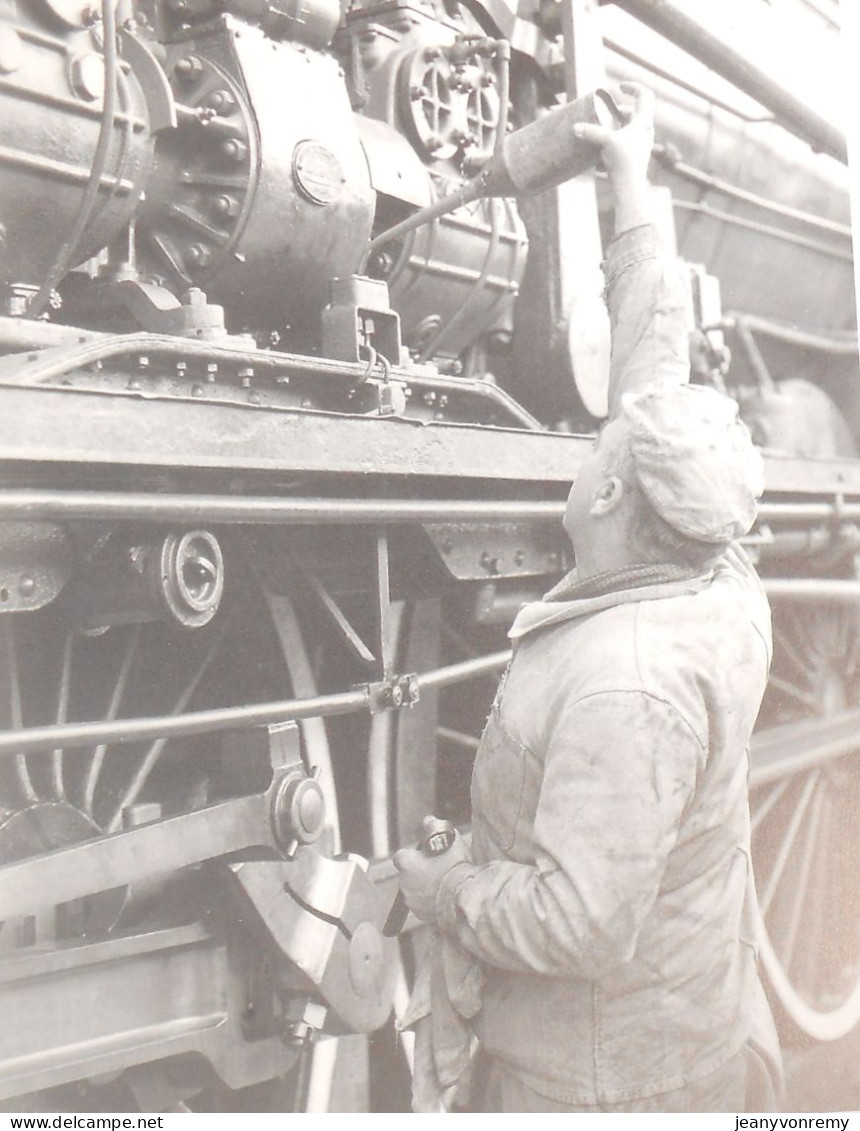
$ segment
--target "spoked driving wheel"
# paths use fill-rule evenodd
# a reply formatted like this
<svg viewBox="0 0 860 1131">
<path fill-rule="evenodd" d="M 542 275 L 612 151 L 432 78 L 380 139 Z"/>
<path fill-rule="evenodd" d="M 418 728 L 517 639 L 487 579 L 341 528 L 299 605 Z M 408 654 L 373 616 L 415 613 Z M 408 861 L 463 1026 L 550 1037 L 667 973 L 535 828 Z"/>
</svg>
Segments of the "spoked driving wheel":
<svg viewBox="0 0 860 1131">
<path fill-rule="evenodd" d="M 190 711 L 235 707 L 315 693 L 315 684 L 301 629 L 287 597 L 272 597 L 253 575 L 242 547 L 234 547 L 226 566 L 247 583 L 230 585 L 216 612 L 192 627 L 172 619 L 116 624 L 94 628 L 74 597 L 35 613 L 0 616 L 0 730 L 94 721 L 102 723 L 131 718 L 167 718 Z M 0 758 L 0 866 L 143 824 L 191 812 L 230 796 L 257 788 L 235 772 L 225 787 L 225 748 L 218 733 L 123 744 L 104 742 Z M 205 870 L 188 877 L 178 899 L 166 877 L 130 890 L 118 875 L 107 891 L 0 924 L 0 957 L 18 960 L 31 950 L 43 953 L 79 940 L 107 940 L 140 930 L 154 913 L 157 929 L 189 923 L 218 902 L 220 889 L 208 893 L 209 874 Z M 286 1049 L 283 1077 L 255 1087 L 253 1096 L 208 1084 L 200 1092 L 199 1073 L 182 1082 L 179 1068 L 172 1076 L 177 1105 L 188 1102 L 194 1110 L 292 1110 L 298 1102 Z M 37 1110 L 133 1110 L 127 1104 L 143 1104 L 142 1110 L 171 1110 L 148 1107 L 116 1072 L 104 1104 L 95 1088 L 73 1084 L 39 1094 Z M 303 747 L 308 763 L 321 767 L 324 791 L 332 790 L 325 729 L 318 718 L 304 725 Z M 191 603 L 205 604 L 210 577 L 186 575 Z M 45 988 L 45 1024 L 50 1031 L 51 993 Z M 131 1076 L 142 1075 L 133 1060 Z"/>
<path fill-rule="evenodd" d="M 803 605 L 784 601 L 774 608 L 774 662 L 753 748 L 751 787 L 752 850 L 763 933 L 762 958 L 771 989 L 792 1025 L 815 1040 L 837 1040 L 860 1022 L 860 885 L 857 880 L 860 863 L 860 760 L 857 755 L 860 740 L 833 744 L 834 757 L 804 758 L 803 746 L 816 741 L 814 721 L 820 719 L 823 725 L 860 703 L 860 613 L 849 605 Z M 785 772 L 777 777 L 755 761 L 756 742 L 765 743 L 770 735 L 782 736 Z"/>
</svg>

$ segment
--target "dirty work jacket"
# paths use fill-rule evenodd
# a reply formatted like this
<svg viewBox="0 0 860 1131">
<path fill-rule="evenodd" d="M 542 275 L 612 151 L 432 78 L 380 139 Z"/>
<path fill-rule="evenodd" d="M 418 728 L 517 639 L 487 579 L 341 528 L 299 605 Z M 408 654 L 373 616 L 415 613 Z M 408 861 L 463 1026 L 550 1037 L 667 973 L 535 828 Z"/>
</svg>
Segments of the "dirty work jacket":
<svg viewBox="0 0 860 1131">
<path fill-rule="evenodd" d="M 717 1070 L 743 1046 L 759 1013 L 764 1027 L 770 1022 L 757 974 L 749 878 L 748 743 L 767 678 L 770 648 L 769 610 L 759 582 L 742 551 L 731 547 L 711 575 L 617 590 L 593 599 L 549 600 L 525 608 L 512 632 L 518 645 L 480 744 L 473 775 L 473 861 L 454 866 L 438 890 L 437 921 L 484 963 L 486 986 L 476 1029 L 485 1049 L 534 1089 L 557 1100 L 590 1105 L 623 1102 L 681 1087 Z M 660 351 L 661 292 L 648 229 L 636 229 L 617 242 L 609 269 L 611 314 L 613 272 L 620 269 L 640 349 L 633 363 L 653 364 Z"/>
</svg>

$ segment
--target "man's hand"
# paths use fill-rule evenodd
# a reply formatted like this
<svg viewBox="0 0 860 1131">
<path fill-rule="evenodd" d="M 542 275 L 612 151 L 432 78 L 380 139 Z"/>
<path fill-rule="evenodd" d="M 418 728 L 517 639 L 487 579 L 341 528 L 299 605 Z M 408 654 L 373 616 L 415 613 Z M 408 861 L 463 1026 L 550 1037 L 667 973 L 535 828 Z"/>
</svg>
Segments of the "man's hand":
<svg viewBox="0 0 860 1131">
<path fill-rule="evenodd" d="M 400 889 L 410 910 L 419 918 L 427 922 L 433 922 L 435 918 L 435 906 L 438 889 L 445 876 L 452 867 L 469 859 L 468 851 L 464 837 L 458 832 L 453 843 L 443 854 L 434 857 L 425 855 L 419 848 L 401 849 L 394 854 L 393 863 L 400 873 Z"/>
<path fill-rule="evenodd" d="M 619 105 L 619 112 L 626 120 L 622 127 L 614 129 L 588 123 L 577 123 L 573 128 L 575 135 L 600 147 L 602 160 L 612 186 L 616 206 L 615 229 L 617 235 L 628 229 L 651 221 L 648 191 L 647 173 L 654 144 L 654 97 L 651 91 L 636 83 L 622 82 L 618 88 L 631 99 L 629 105 Z"/>
</svg>

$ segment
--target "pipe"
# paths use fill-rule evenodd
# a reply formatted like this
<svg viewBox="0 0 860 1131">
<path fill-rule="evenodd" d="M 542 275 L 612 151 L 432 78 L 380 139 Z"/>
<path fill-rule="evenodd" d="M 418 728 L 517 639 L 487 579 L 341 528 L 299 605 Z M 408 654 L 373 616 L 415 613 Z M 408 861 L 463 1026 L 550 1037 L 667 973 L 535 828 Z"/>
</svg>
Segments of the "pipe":
<svg viewBox="0 0 860 1131">
<path fill-rule="evenodd" d="M 511 660 L 511 650 L 504 650 L 486 656 L 468 660 L 418 676 L 418 683 L 421 690 L 437 689 L 473 679 L 503 668 Z"/>
<path fill-rule="evenodd" d="M 765 502 L 758 505 L 758 521 L 762 522 L 779 521 L 791 523 L 821 520 L 854 521 L 860 519 L 860 503 L 839 504 L 821 503 L 769 503 Z"/>
<path fill-rule="evenodd" d="M 752 123 L 770 122 L 774 120 L 773 115 L 750 115 L 707 92 L 700 87 L 684 80 L 605 36 L 604 45 L 612 52 L 663 79 L 745 122 Z"/>
<path fill-rule="evenodd" d="M 851 250 L 844 250 L 811 238 L 799 235 L 785 229 L 762 223 L 739 215 L 714 208 L 707 204 L 677 199 L 672 201 L 674 208 L 717 220 L 721 222 L 761 234 L 849 263 L 853 263 L 853 256 Z"/>
<path fill-rule="evenodd" d="M 0 491 L 0 519 L 179 521 L 186 525 L 198 522 L 237 524 L 313 524 L 335 522 L 350 525 L 382 525 L 425 522 L 512 521 L 523 519 L 559 520 L 564 514 L 565 502 L 522 501 L 382 500 L 231 496 L 121 492 L 102 492 L 10 489 Z"/>
<path fill-rule="evenodd" d="M 681 160 L 675 160 L 672 152 L 662 145 L 654 149 L 654 155 L 663 167 L 691 182 L 742 202 L 749 204 L 783 218 L 795 221 L 850 240 L 852 233 L 850 226 L 801 210 L 749 191 L 688 164 Z"/>
<path fill-rule="evenodd" d="M 849 333 L 843 334 L 836 332 L 832 334 L 807 330 L 760 316 L 738 312 L 728 312 L 719 324 L 719 328 L 727 330 L 734 329 L 737 322 L 742 321 L 749 330 L 785 343 L 811 349 L 816 349 L 840 355 L 849 356 L 858 355 L 858 339 L 856 334 Z"/>
<path fill-rule="evenodd" d="M 369 690 L 365 687 L 346 692 L 295 700 L 286 700 L 242 707 L 221 708 L 192 712 L 177 716 L 132 718 L 113 721 L 76 723 L 0 732 L 0 755 L 11 755 L 57 748 L 62 749 L 99 745 L 111 746 L 139 741 L 209 733 L 223 729 L 258 726 L 319 716 L 326 717 L 368 710 L 370 703 Z"/>
<path fill-rule="evenodd" d="M 142 492 L 68 491 L 50 489 L 0 489 L 0 520 L 79 521 L 85 520 L 202 523 L 237 525 L 311 525 L 337 522 L 346 525 L 389 525 L 458 522 L 516 521 L 520 520 L 559 521 L 565 512 L 565 501 L 516 501 L 304 498 L 269 496 L 243 496 Z M 803 522 L 819 520 L 860 521 L 860 503 L 763 503 L 758 506 L 759 521 Z"/>
<path fill-rule="evenodd" d="M 789 598 L 793 600 L 834 601 L 860 601 L 860 581 L 844 579 L 810 578 L 797 579 L 773 578 L 763 578 L 762 583 L 769 598 Z"/>
<path fill-rule="evenodd" d="M 735 330 L 761 390 L 774 391 L 774 380 L 760 351 L 753 334 L 745 320 L 736 318 L 735 325 Z"/>
<path fill-rule="evenodd" d="M 239 707 L 221 708 L 192 712 L 177 716 L 150 717 L 56 725 L 0 732 L 0 756 L 101 744 L 111 746 L 140 741 L 210 733 L 220 730 L 265 725 L 314 717 L 327 717 L 367 711 L 371 708 L 370 689 L 365 685 L 346 692 Z M 466 681 L 503 667 L 510 657 L 508 650 L 464 662 L 419 675 L 417 681 L 420 689 L 427 690 Z"/>
<path fill-rule="evenodd" d="M 575 137 L 573 125 L 583 122 L 617 128 L 625 121 L 622 112 L 610 90 L 600 89 L 551 109 L 547 114 L 524 125 L 500 141 L 492 155 L 475 178 L 434 203 L 423 208 L 374 238 L 369 245 L 370 252 L 408 232 L 477 199 L 497 197 L 525 197 L 542 193 L 594 167 L 599 160 L 599 149 L 594 143 Z"/>
<path fill-rule="evenodd" d="M 838 129 L 727 43 L 679 8 L 673 0 L 617 0 L 618 5 L 721 76 L 775 115 L 777 121 L 790 131 L 810 144 L 814 150 L 826 153 L 845 164 L 848 160 L 846 139 Z"/>
<path fill-rule="evenodd" d="M 397 239 L 406 234 L 478 199 L 483 195 L 483 185 L 478 177 L 453 192 L 442 197 L 432 204 L 424 207 L 397 224 L 379 234 L 369 244 L 368 253 L 371 253 L 380 247 Z"/>
</svg>

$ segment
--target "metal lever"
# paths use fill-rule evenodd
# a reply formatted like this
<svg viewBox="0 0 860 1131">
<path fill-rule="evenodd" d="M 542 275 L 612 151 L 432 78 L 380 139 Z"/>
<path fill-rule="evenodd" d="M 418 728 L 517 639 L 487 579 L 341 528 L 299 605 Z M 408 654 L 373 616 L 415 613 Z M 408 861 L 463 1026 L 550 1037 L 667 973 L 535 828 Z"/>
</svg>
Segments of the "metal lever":
<svg viewBox="0 0 860 1131">
<path fill-rule="evenodd" d="M 422 823 L 422 836 L 417 847 L 427 856 L 434 857 L 444 854 L 453 844 L 456 837 L 456 830 L 449 821 L 426 815 Z M 383 936 L 390 937 L 398 935 L 403 929 L 409 910 L 402 892 L 398 890 L 383 928 Z"/>
<path fill-rule="evenodd" d="M 320 787 L 305 775 L 300 757 L 297 727 L 293 724 L 266 728 L 274 774 L 270 786 L 262 793 L 229 800 L 201 809 L 17 861 L 0 868 L 0 920 L 27 916 L 42 908 L 55 906 L 211 859 L 253 848 L 267 850 L 274 859 L 290 854 L 299 842 L 308 844 L 320 833 L 324 817 Z"/>
</svg>

